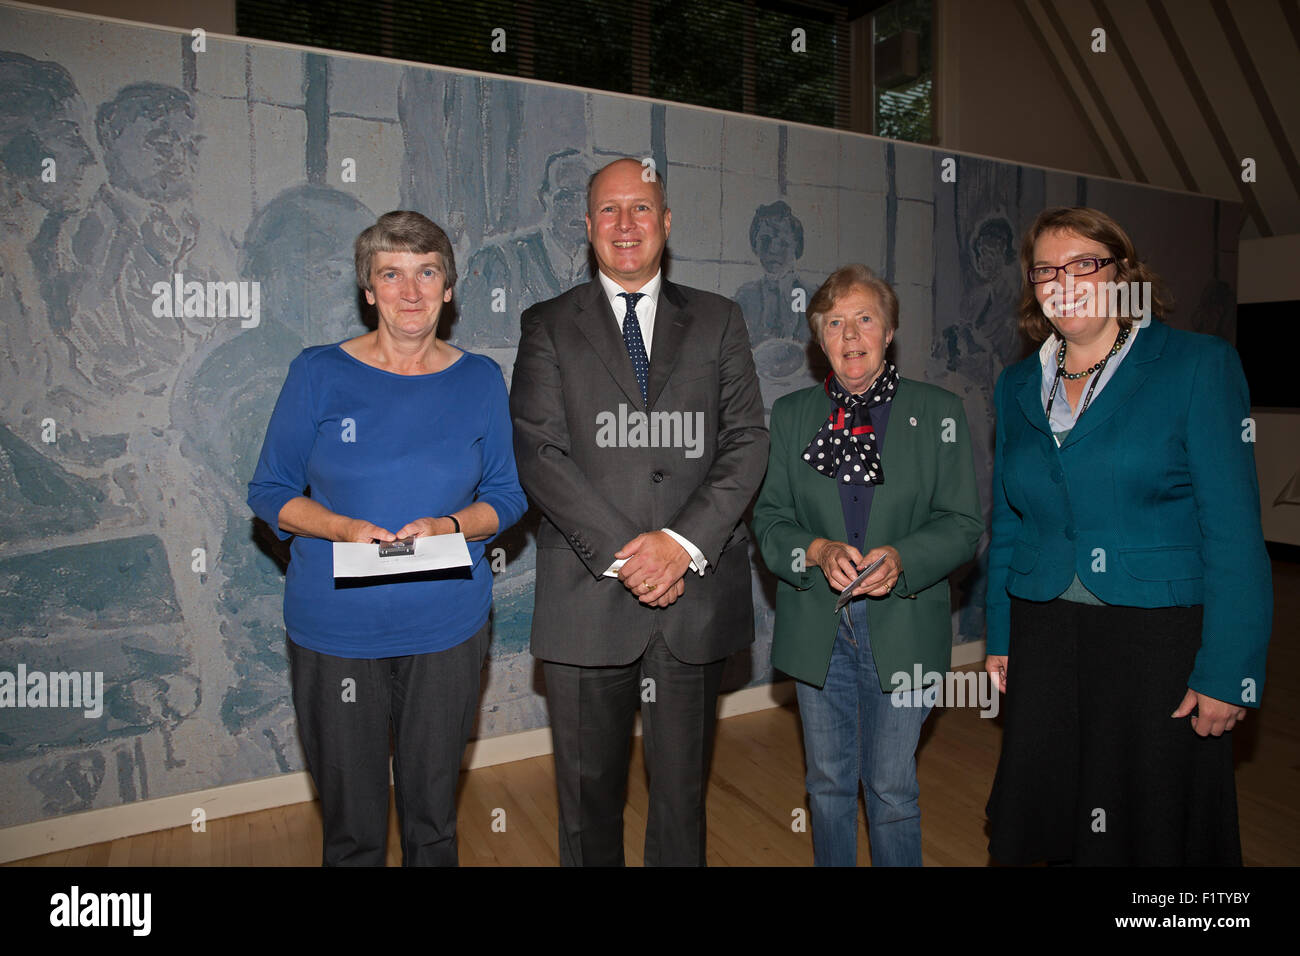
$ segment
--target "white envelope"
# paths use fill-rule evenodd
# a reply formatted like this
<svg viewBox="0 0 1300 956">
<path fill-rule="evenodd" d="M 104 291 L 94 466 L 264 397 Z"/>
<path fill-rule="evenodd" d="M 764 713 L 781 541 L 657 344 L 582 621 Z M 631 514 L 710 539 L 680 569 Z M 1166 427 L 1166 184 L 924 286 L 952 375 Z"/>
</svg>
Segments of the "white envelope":
<svg viewBox="0 0 1300 956">
<path fill-rule="evenodd" d="M 460 567 L 471 567 L 471 562 L 463 533 L 416 537 L 414 554 L 380 557 L 377 543 L 333 542 L 333 577 L 338 578 L 350 578 L 411 573 Z"/>
</svg>

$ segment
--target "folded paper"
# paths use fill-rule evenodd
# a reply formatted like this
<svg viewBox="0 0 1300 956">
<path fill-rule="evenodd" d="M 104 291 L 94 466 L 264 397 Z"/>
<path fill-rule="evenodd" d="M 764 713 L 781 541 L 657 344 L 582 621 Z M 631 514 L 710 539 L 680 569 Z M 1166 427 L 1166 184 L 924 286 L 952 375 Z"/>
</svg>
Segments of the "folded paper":
<svg viewBox="0 0 1300 956">
<path fill-rule="evenodd" d="M 381 556 L 379 544 L 373 543 L 334 542 L 333 547 L 333 573 L 335 578 L 349 578 L 403 574 L 472 566 L 464 536 L 460 533 L 415 537 L 413 553 Z"/>
</svg>

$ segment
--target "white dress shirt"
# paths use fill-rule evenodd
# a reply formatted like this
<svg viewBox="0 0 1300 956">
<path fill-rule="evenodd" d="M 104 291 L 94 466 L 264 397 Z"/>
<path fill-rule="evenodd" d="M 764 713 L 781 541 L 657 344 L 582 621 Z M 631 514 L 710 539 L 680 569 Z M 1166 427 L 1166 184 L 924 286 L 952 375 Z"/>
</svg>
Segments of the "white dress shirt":
<svg viewBox="0 0 1300 956">
<path fill-rule="evenodd" d="M 662 272 L 658 271 L 650 280 L 637 290 L 642 296 L 633 307 L 636 315 L 647 357 L 652 355 L 654 329 L 658 297 L 662 280 Z M 614 313 L 619 329 L 620 339 L 623 335 L 623 326 L 628 306 L 628 299 L 619 295 L 627 291 L 607 275 L 598 271 L 598 279 Z M 691 569 L 702 576 L 707 565 L 707 559 L 692 542 L 669 528 L 661 529 L 681 545 L 691 558 Z M 617 577 L 618 571 L 628 559 L 616 559 L 606 571 L 605 576 Z"/>
<path fill-rule="evenodd" d="M 647 356 L 651 357 L 657 302 L 662 280 L 661 270 L 637 291 L 643 295 L 634 306 Z M 620 295 L 627 291 L 602 272 L 598 272 L 598 278 L 616 318 L 621 339 L 628 300 Z"/>
</svg>

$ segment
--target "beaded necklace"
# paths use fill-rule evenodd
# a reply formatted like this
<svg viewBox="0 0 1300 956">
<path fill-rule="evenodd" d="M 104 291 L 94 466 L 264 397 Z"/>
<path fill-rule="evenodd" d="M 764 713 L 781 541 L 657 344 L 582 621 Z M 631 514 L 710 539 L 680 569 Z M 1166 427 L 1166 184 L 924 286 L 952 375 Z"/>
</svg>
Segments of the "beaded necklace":
<svg viewBox="0 0 1300 956">
<path fill-rule="evenodd" d="M 1076 419 L 1084 413 L 1089 405 L 1101 376 L 1100 374 L 1110 359 L 1122 349 L 1131 331 L 1131 326 L 1121 328 L 1111 349 L 1102 359 L 1086 370 L 1076 373 L 1065 372 L 1065 358 L 1067 342 L 1063 339 L 1057 354 L 1057 371 L 1045 412 L 1050 426 L 1052 405 L 1062 378 L 1077 380 L 1096 373 L 1090 384 Z"/>
</svg>

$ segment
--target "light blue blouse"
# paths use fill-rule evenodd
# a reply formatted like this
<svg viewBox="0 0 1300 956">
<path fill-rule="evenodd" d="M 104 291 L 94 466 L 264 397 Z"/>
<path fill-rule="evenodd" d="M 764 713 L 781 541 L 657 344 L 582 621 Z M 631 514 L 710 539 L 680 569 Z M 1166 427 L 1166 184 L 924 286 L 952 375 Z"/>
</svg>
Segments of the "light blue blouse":
<svg viewBox="0 0 1300 956">
<path fill-rule="evenodd" d="M 1065 394 L 1064 379 L 1052 404 L 1049 424 L 1058 444 L 1064 440 L 1077 422 L 1083 403 L 1081 399 L 1078 407 L 1072 408 Z M 1045 412 L 1057 373 L 1057 355 L 1062 340 L 1055 334 L 1048 338 L 1039 351 L 1042 374 L 1041 396 Z M 1149 320 L 1134 320 L 1131 332 L 1121 350 L 1108 361 L 1102 370 L 1094 375 L 1098 377 L 1091 401 L 1096 400 L 1131 349 L 1141 327 L 1147 324 Z M 1085 383 L 1084 396 L 1092 383 L 1092 376 Z"/>
</svg>

